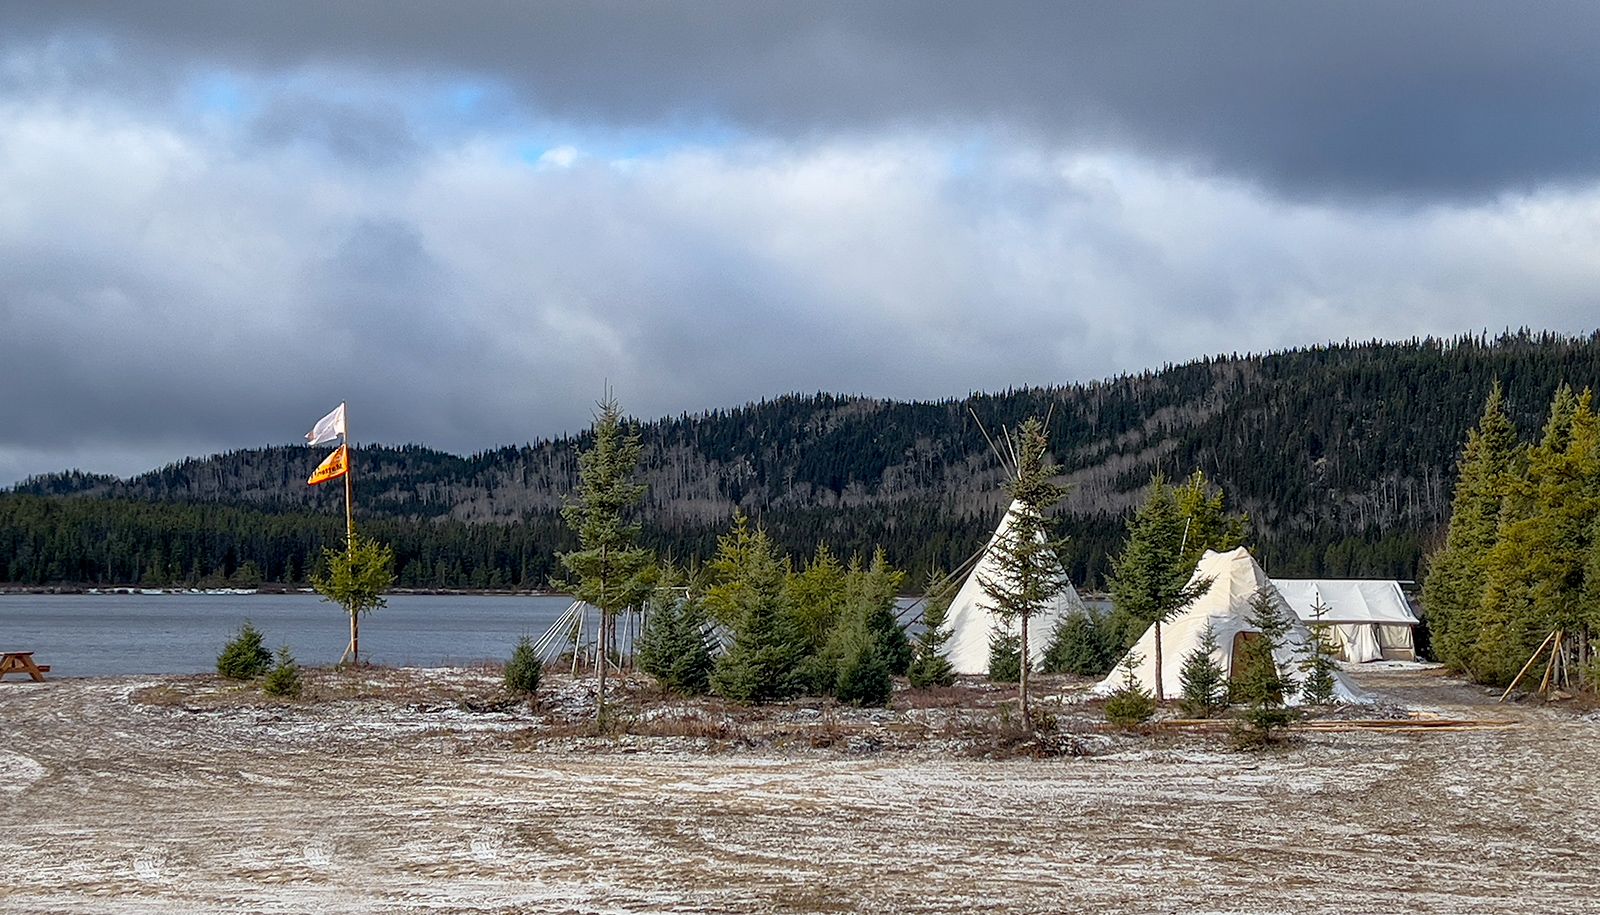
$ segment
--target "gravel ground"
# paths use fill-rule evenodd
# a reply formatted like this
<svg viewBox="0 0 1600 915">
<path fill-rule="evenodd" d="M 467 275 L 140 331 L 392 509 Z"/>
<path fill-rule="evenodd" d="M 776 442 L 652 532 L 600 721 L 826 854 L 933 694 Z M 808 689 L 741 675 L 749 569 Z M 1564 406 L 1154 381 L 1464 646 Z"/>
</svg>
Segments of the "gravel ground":
<svg viewBox="0 0 1600 915">
<path fill-rule="evenodd" d="M 714 707 L 689 706 L 666 713 L 683 733 L 593 739 L 562 726 L 586 713 L 584 685 L 558 680 L 540 713 L 499 700 L 489 671 L 381 671 L 313 681 L 314 701 L 277 707 L 208 678 L 96 679 L 0 684 L 0 912 L 807 912 L 862 911 L 1339 912 L 1600 911 L 1594 888 L 1600 877 L 1600 722 L 1562 709 L 1496 705 L 1483 691 L 1413 666 L 1356 673 L 1387 709 L 1514 723 L 1514 728 L 1434 732 L 1316 732 L 1286 752 L 1231 753 L 1218 736 L 1114 737 L 1092 734 L 1070 687 L 1056 689 L 1064 728 L 1083 732 L 1088 757 L 980 759 L 940 735 L 952 708 L 874 713 L 780 708 L 771 719 L 813 729 L 751 742 Z"/>
</svg>

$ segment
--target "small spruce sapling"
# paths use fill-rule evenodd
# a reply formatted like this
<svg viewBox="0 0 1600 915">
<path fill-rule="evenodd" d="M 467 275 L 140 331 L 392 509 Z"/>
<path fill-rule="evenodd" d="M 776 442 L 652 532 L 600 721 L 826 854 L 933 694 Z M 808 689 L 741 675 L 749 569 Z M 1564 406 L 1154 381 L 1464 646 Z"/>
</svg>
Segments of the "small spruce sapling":
<svg viewBox="0 0 1600 915">
<path fill-rule="evenodd" d="M 1278 732 L 1294 721 L 1297 715 L 1286 706 L 1285 697 L 1293 694 L 1296 685 L 1289 675 L 1280 670 L 1275 655 L 1290 627 L 1276 604 L 1271 590 L 1263 588 L 1251 598 L 1250 625 L 1260 633 L 1257 637 L 1245 639 L 1236 652 L 1234 663 L 1242 672 L 1232 684 L 1232 698 L 1246 706 L 1234 739 L 1242 747 L 1267 747 L 1276 741 Z"/>
<path fill-rule="evenodd" d="M 1228 691 L 1225 673 L 1215 659 L 1218 645 L 1214 631 L 1209 621 L 1203 630 L 1198 645 L 1185 655 L 1180 672 L 1181 695 L 1180 706 L 1184 715 L 1193 718 L 1209 718 L 1227 708 Z"/>
<path fill-rule="evenodd" d="M 1018 683 L 1021 675 L 1021 636 L 1008 631 L 1000 625 L 991 630 L 989 642 L 988 676 L 991 682 L 1002 684 Z"/>
<path fill-rule="evenodd" d="M 699 695 L 708 691 L 713 663 L 708 617 L 702 599 L 693 593 L 685 594 L 673 586 L 659 589 L 650 604 L 651 610 L 637 653 L 638 667 L 656 678 L 663 689 L 678 695 Z"/>
<path fill-rule="evenodd" d="M 914 650 L 903 628 L 897 620 L 898 596 L 905 574 L 889 565 L 885 551 L 878 547 L 866 568 L 862 570 L 855 588 L 858 592 L 856 599 L 866 607 L 865 623 L 892 676 L 906 675 L 914 656 Z"/>
<path fill-rule="evenodd" d="M 849 627 L 844 636 L 834 692 L 839 701 L 858 706 L 888 706 L 892 692 L 892 678 L 889 661 L 875 634 L 863 620 Z"/>
<path fill-rule="evenodd" d="M 340 662 L 360 663 L 359 623 L 362 617 L 386 606 L 385 594 L 395 583 L 395 557 L 392 548 L 352 532 L 346 550 L 324 549 L 322 562 L 325 571 L 311 575 L 311 584 L 323 600 L 342 606 L 350 619 L 350 640 Z"/>
<path fill-rule="evenodd" d="M 947 687 L 955 683 L 955 674 L 951 663 L 944 653 L 944 646 L 952 634 L 945 629 L 949 605 L 953 595 L 950 585 L 943 573 L 936 571 L 930 574 L 926 594 L 923 617 L 924 627 L 915 644 L 915 657 L 908 671 L 909 682 L 914 688 Z"/>
<path fill-rule="evenodd" d="M 1105 712 L 1108 723 L 1117 727 L 1134 727 L 1148 721 L 1155 711 L 1156 703 L 1153 695 L 1144 689 L 1137 679 L 1134 672 L 1140 661 L 1137 653 L 1130 651 L 1122 663 L 1123 681 L 1107 699 Z"/>
<path fill-rule="evenodd" d="M 1111 643 L 1112 634 L 1105 619 L 1094 611 L 1086 609 L 1080 613 L 1074 613 L 1065 617 L 1056 625 L 1044 656 L 1044 670 L 1054 673 L 1065 673 L 1086 677 L 1102 677 L 1113 668 L 1115 647 Z"/>
<path fill-rule="evenodd" d="M 299 667 L 291 653 L 289 647 L 286 645 L 279 648 L 276 664 L 267 675 L 263 683 L 263 691 L 270 696 L 286 698 L 298 698 L 301 694 L 303 685 Z"/>
<path fill-rule="evenodd" d="M 218 657 L 216 667 L 218 674 L 228 679 L 239 680 L 249 680 L 263 675 L 271 668 L 273 660 L 272 652 L 265 648 L 262 633 L 247 619 Z"/>
<path fill-rule="evenodd" d="M 531 698 L 536 692 L 542 679 L 542 664 L 531 639 L 525 635 L 519 639 L 504 669 L 504 686 L 509 692 Z"/>
<path fill-rule="evenodd" d="M 1332 704 L 1335 693 L 1336 682 L 1335 677 L 1336 665 L 1328 644 L 1328 625 L 1321 622 L 1330 609 L 1319 600 L 1311 609 L 1315 620 L 1310 627 L 1312 636 L 1300 650 L 1302 657 L 1299 666 L 1304 678 L 1301 693 L 1304 704 L 1314 706 L 1326 706 Z"/>
</svg>

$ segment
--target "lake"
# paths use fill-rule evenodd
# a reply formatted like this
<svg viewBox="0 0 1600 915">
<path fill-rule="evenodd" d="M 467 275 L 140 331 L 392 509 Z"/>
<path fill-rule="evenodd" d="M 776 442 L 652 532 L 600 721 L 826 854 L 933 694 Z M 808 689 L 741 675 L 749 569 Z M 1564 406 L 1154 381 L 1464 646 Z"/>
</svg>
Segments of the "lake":
<svg viewBox="0 0 1600 915">
<path fill-rule="evenodd" d="M 37 663 L 51 665 L 50 677 L 201 673 L 214 670 L 217 654 L 247 617 L 261 630 L 270 648 L 287 644 L 299 662 L 313 666 L 336 664 L 348 641 L 348 616 L 313 594 L 169 594 L 77 595 L 0 594 L 0 651 L 32 650 Z M 525 634 L 537 639 L 568 609 L 571 598 L 557 596 L 446 595 L 390 595 L 387 606 L 362 619 L 361 644 L 363 659 L 392 666 L 454 666 L 507 658 L 518 638 Z"/>
<path fill-rule="evenodd" d="M 202 673 L 212 671 L 224 644 L 246 619 L 253 621 L 273 650 L 286 643 L 300 664 L 323 667 L 337 662 L 348 641 L 348 621 L 343 611 L 312 594 L 90 594 L 70 595 L 0 594 L 0 651 L 32 650 L 37 663 L 51 665 L 51 677 Z M 572 599 L 564 596 L 416 595 L 389 595 L 388 606 L 363 618 L 361 629 L 362 658 L 381 665 L 435 667 L 504 661 L 521 635 L 539 638 L 569 607 Z M 911 634 L 920 630 L 913 613 L 906 619 Z M 1102 610 L 1107 602 L 1090 599 L 1085 602 Z M 910 609 L 913 600 L 901 598 L 902 610 Z"/>
</svg>

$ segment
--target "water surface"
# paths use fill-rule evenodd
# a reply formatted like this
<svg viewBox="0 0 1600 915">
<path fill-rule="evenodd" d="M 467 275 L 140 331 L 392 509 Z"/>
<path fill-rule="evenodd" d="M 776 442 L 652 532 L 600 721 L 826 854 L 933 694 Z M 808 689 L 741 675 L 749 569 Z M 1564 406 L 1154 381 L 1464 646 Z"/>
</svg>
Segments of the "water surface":
<svg viewBox="0 0 1600 915">
<path fill-rule="evenodd" d="M 0 594 L 0 651 L 32 650 L 38 663 L 52 666 L 51 677 L 194 673 L 211 671 L 224 644 L 247 617 L 262 630 L 269 648 L 287 644 L 299 662 L 312 666 L 336 663 L 348 640 L 348 619 L 342 610 L 311 594 L 169 594 L 40 595 Z M 361 623 L 362 656 L 376 663 L 399 666 L 450 666 L 505 659 L 520 635 L 540 636 L 570 606 L 571 598 L 555 596 L 443 595 L 390 595 L 387 606 L 368 615 Z"/>
</svg>

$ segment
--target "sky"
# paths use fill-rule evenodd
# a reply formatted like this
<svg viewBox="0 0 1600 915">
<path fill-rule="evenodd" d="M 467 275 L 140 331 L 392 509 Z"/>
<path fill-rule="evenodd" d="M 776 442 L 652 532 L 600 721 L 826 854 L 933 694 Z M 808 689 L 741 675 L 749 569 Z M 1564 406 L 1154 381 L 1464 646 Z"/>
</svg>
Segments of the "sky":
<svg viewBox="0 0 1600 915">
<path fill-rule="evenodd" d="M 76 2 L 0 3 L 0 485 L 63 468 L 129 474 L 211 452 L 295 441 L 340 400 L 348 401 L 355 441 L 416 442 L 463 453 L 581 430 L 608 384 L 635 417 L 693 413 L 801 390 L 915 399 L 1094 379 L 1212 354 L 1519 327 L 1586 333 L 1600 324 L 1600 4 L 1441 2 L 946 3 L 719 0 L 692 3 L 343 0 Z"/>
</svg>

